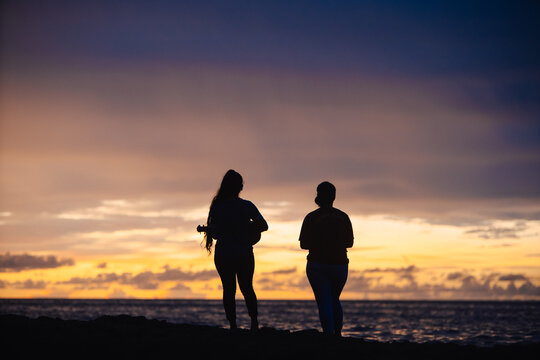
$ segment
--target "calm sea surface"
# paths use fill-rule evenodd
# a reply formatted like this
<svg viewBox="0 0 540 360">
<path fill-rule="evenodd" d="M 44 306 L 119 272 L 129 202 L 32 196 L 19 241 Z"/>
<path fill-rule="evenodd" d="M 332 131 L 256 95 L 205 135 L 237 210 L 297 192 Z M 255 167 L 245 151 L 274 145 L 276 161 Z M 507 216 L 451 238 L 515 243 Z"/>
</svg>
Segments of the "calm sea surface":
<svg viewBox="0 0 540 360">
<path fill-rule="evenodd" d="M 437 341 L 488 346 L 499 344 L 534 342 L 540 342 L 540 302 L 474 302 L 464 301 L 454 302 L 432 301 L 343 301 L 344 317 L 343 335 L 384 342 L 395 341 L 430 342 Z M 23 300 L 15 299 L 0 299 L 0 314 L 16 314 L 36 318 L 42 316 L 75 320 L 89 320 L 104 315 L 120 315 L 143 316 L 149 319 L 165 320 L 169 322 L 228 327 L 220 300 L 88 300 L 42 299 Z M 315 301 L 259 301 L 260 325 L 293 331 L 309 329 L 321 330 Z M 247 328 L 250 322 L 243 301 L 237 301 L 237 314 L 239 325 Z"/>
</svg>

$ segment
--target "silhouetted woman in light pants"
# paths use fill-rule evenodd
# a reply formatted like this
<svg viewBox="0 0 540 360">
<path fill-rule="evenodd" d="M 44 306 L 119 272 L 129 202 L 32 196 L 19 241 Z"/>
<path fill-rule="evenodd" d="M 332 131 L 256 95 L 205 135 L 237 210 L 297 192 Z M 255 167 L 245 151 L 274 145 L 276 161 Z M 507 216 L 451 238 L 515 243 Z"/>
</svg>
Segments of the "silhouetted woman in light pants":
<svg viewBox="0 0 540 360">
<path fill-rule="evenodd" d="M 334 185 L 328 182 L 322 182 L 317 188 L 317 195 L 315 201 L 319 208 L 305 216 L 300 235 L 300 248 L 309 250 L 306 272 L 317 302 L 321 324 L 324 333 L 340 335 L 343 325 L 343 312 L 339 298 L 347 279 L 349 262 L 346 248 L 353 247 L 353 234 L 352 225 L 347 214 L 340 210 L 333 207 L 336 191 Z"/>
</svg>

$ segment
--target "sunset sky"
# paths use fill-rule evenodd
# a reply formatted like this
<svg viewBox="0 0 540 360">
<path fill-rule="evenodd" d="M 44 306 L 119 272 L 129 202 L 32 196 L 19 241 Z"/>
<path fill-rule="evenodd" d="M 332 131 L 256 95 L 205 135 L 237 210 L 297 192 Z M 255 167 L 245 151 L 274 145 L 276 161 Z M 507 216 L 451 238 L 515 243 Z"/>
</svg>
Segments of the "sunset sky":
<svg viewBox="0 0 540 360">
<path fill-rule="evenodd" d="M 534 1 L 132 1 L 9 1 L 2 3 L 0 163 L 0 298 L 221 298 L 221 285 L 211 257 L 201 247 L 202 236 L 194 229 L 205 222 L 209 205 L 227 169 L 234 169 L 244 176 L 243 198 L 253 201 L 270 225 L 255 248 L 256 270 L 253 284 L 259 299 L 314 299 L 305 275 L 306 251 L 299 248 L 298 237 L 303 217 L 314 208 L 315 187 L 325 179 L 337 187 L 336 207 L 350 214 L 356 242 L 349 252 L 349 276 L 342 299 L 540 299 L 540 5 Z"/>
</svg>

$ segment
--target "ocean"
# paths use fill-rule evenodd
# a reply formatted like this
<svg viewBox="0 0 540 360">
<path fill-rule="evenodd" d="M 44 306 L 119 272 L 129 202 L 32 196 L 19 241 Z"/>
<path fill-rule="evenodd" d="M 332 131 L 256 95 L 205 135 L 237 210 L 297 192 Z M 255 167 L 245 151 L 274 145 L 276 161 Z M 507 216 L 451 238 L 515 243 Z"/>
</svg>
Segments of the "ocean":
<svg viewBox="0 0 540 360">
<path fill-rule="evenodd" d="M 342 301 L 344 316 L 343 335 L 371 341 L 390 342 L 394 341 L 427 342 L 448 342 L 481 346 L 492 346 L 496 344 L 507 344 L 540 342 L 540 302 L 504 301 Z M 14 314 L 27 316 L 33 318 L 44 316 L 69 320 L 90 320 L 105 315 L 120 315 L 143 316 L 149 319 L 165 320 L 172 323 L 180 323 L 227 327 L 221 300 L 94 300 L 53 299 L 0 299 L 0 314 Z M 315 301 L 271 300 L 259 300 L 259 320 L 261 325 L 278 329 L 295 331 L 310 329 L 321 330 Z M 237 300 L 237 315 L 239 327 L 249 328 L 249 319 L 243 300 Z"/>
</svg>

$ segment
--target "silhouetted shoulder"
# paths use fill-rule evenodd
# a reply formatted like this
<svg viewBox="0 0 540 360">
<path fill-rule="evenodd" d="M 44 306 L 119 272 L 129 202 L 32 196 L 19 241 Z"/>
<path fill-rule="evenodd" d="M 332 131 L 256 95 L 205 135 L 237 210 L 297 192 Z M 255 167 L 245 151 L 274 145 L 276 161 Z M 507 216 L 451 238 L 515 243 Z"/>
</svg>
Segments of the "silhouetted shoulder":
<svg viewBox="0 0 540 360">
<path fill-rule="evenodd" d="M 253 220 L 258 218 L 262 216 L 258 209 L 253 202 L 240 198 L 239 197 L 239 201 L 241 201 L 243 206 L 247 209 L 247 213 L 249 217 Z"/>
<path fill-rule="evenodd" d="M 333 208 L 334 211 L 337 215 L 342 216 L 348 218 L 349 218 L 348 214 L 341 210 L 336 208 Z"/>
<path fill-rule="evenodd" d="M 312 218 L 316 217 L 319 212 L 320 212 L 320 208 L 315 210 L 314 210 L 310 212 L 306 215 L 304 219 L 306 220 Z"/>
<path fill-rule="evenodd" d="M 253 207 L 255 207 L 254 203 L 248 200 L 242 198 L 238 198 L 238 200 L 244 204 L 244 206 Z"/>
<path fill-rule="evenodd" d="M 328 210 L 320 208 L 317 209 L 312 211 L 305 216 L 305 220 L 310 220 L 318 217 L 322 215 L 328 214 Z M 331 214 L 346 218 L 350 218 L 349 217 L 345 212 L 341 210 L 336 208 L 332 208 L 330 212 Z"/>
</svg>

